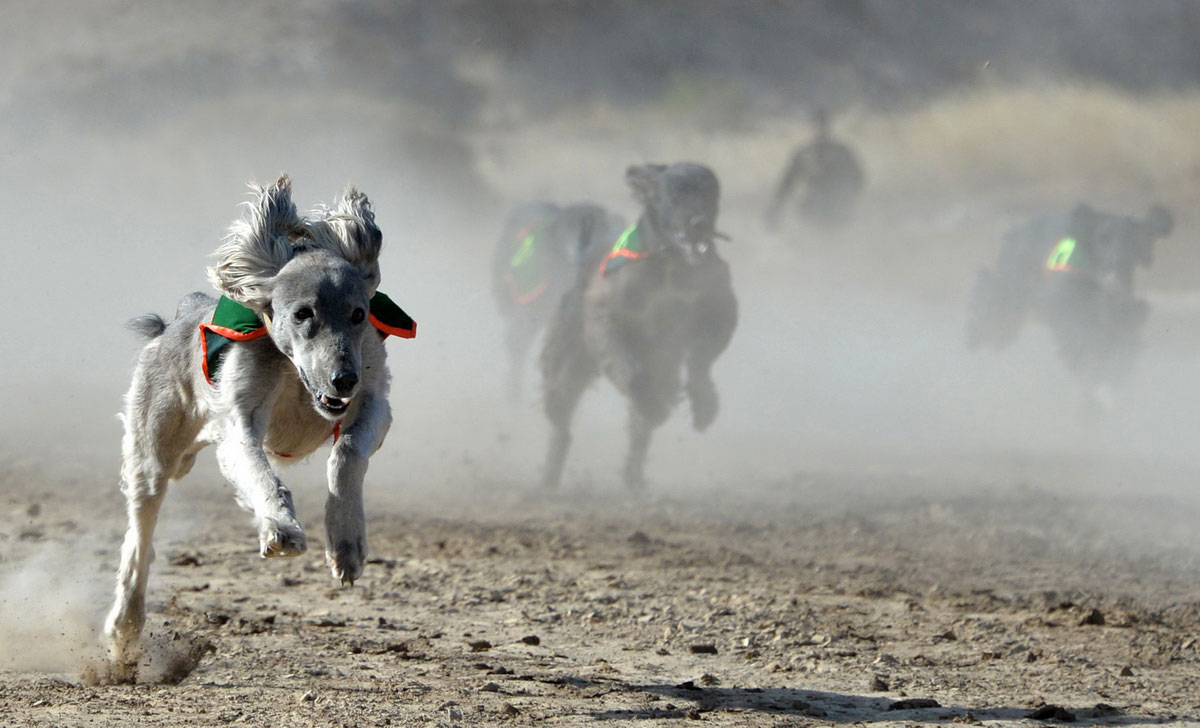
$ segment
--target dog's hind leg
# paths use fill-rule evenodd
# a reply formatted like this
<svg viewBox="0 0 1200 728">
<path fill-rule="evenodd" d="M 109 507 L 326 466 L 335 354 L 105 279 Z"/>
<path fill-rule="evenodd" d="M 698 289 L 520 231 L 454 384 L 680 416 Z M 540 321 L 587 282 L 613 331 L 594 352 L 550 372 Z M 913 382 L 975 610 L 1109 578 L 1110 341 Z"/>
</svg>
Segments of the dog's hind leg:
<svg viewBox="0 0 1200 728">
<path fill-rule="evenodd" d="M 514 403 L 520 401 L 523 392 L 526 375 L 525 368 L 529 351 L 532 346 L 537 334 L 537 327 L 524 312 L 518 311 L 513 316 L 508 327 L 506 344 L 508 352 L 508 361 L 509 367 L 507 385 L 507 390 L 510 401 Z"/>
<path fill-rule="evenodd" d="M 541 480 L 542 489 L 556 489 L 560 484 L 567 454 L 571 443 L 570 424 L 580 398 L 588 385 L 596 376 L 595 364 L 588 358 L 579 330 L 579 321 L 571 315 L 574 311 L 570 306 L 581 302 L 564 300 L 564 305 L 548 333 L 542 358 L 544 409 L 552 427 L 551 438 Z"/>
<path fill-rule="evenodd" d="M 127 501 L 128 527 L 123 545 L 117 579 L 115 600 L 106 620 L 105 632 L 109 640 L 111 660 L 120 680 L 132 679 L 138 655 L 137 644 L 145 620 L 145 596 L 150 564 L 154 557 L 152 539 L 160 508 L 166 489 L 166 477 L 126 463 L 123 488 Z"/>
<path fill-rule="evenodd" d="M 136 382 L 125 414 L 126 432 L 123 439 L 122 488 L 127 504 L 128 526 L 122 549 L 113 605 L 106 619 L 105 627 L 116 680 L 133 680 L 138 655 L 137 644 L 145 620 L 145 597 L 150 566 L 154 556 L 152 539 L 169 478 L 181 476 L 194 460 L 194 453 L 184 453 L 195 436 L 195 430 L 175 402 L 153 399 L 136 393 L 143 382 Z"/>
<path fill-rule="evenodd" d="M 590 373 L 580 367 L 576 367 L 556 374 L 554 382 L 547 382 L 544 407 L 552 426 L 550 443 L 542 475 L 541 486 L 545 489 L 556 489 L 560 484 L 567 454 L 571 443 L 570 424 L 579 400 L 586 388 L 593 378 Z"/>
</svg>

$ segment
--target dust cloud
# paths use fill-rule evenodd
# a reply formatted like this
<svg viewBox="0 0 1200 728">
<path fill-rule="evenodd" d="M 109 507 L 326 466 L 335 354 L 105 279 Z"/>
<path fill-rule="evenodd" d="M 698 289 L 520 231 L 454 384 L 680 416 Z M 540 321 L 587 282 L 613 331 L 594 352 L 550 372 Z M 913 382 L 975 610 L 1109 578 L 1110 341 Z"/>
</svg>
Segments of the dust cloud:
<svg viewBox="0 0 1200 728">
<path fill-rule="evenodd" d="M 547 434 L 531 365 L 526 399 L 514 407 L 504 400 L 502 327 L 491 305 L 488 263 L 504 208 L 515 201 L 592 199 L 632 219 L 637 212 L 622 179 L 628 163 L 691 160 L 711 165 L 723 184 L 721 227 L 742 310 L 738 334 L 714 371 L 723 407 L 714 429 L 698 436 L 679 412 L 658 434 L 648 462 L 651 489 L 675 494 L 817 479 L 828 473 L 881 475 L 909 485 L 927 477 L 976 489 L 1031 481 L 1044 487 L 1130 494 L 1169 493 L 1193 513 L 1200 355 L 1195 200 L 1200 181 L 1198 54 L 1183 28 L 1196 27 L 1194 2 L 1060 2 L 1047 4 L 928 2 L 685 3 L 487 2 L 40 3 L 18 0 L 0 11 L 0 209 L 5 220 L 0 395 L 8 405 L 0 451 L 10 499 L 56 485 L 111 495 L 107 522 L 80 526 L 108 538 L 121 528 L 116 481 L 120 402 L 138 345 L 121 323 L 148 310 L 169 314 L 182 294 L 204 289 L 207 258 L 246 197 L 243 183 L 289 172 L 301 208 L 330 200 L 349 182 L 371 195 L 385 238 L 382 287 L 420 322 L 416 341 L 389 343 L 395 425 L 369 476 L 378 503 L 457 498 L 464 488 L 526 489 L 535 483 Z M 1078 388 L 1042 327 L 1030 324 L 1015 347 L 999 354 L 967 352 L 963 340 L 966 293 L 977 269 L 993 261 L 1004 229 L 1035 214 L 1067 209 L 1081 200 L 1131 215 L 1160 202 L 1175 212 L 1176 229 L 1137 284 L 1154 306 L 1146 346 L 1113 411 L 1100 423 L 1080 419 Z M 761 216 L 789 153 L 810 136 L 809 114 L 817 106 L 834 110 L 833 131 L 861 154 L 868 182 L 856 219 L 832 231 L 796 224 L 771 234 Z M 603 382 L 587 395 L 578 415 L 567 490 L 617 491 L 624 430 L 623 404 Z M 46 586 L 29 581 L 44 557 L 31 556 L 4 578 L 10 604 Z M 320 491 L 320 462 L 299 467 L 297 487 Z M 210 455 L 188 480 L 219 481 Z M 55 621 L 73 625 L 74 601 Z"/>
</svg>

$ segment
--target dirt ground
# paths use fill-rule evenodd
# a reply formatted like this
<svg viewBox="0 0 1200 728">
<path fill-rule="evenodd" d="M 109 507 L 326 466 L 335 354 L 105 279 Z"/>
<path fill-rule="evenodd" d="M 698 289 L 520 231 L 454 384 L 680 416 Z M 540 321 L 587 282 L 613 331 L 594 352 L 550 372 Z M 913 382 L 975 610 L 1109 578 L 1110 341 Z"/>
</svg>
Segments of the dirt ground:
<svg viewBox="0 0 1200 728">
<path fill-rule="evenodd" d="M 1175 499 L 1042 491 L 1033 486 L 931 480 L 896 474 L 849 478 L 817 473 L 724 489 L 673 490 L 634 498 L 598 487 L 542 497 L 510 482 L 416 494 L 377 505 L 370 518 L 373 560 L 354 588 L 335 587 L 316 551 L 286 562 L 260 560 L 251 526 L 216 479 L 194 478 L 171 495 L 150 592 L 151 634 L 139 686 L 92 686 L 82 679 L 88 634 L 55 673 L 10 667 L 0 674 L 0 726 L 206 725 L 557 725 L 612 724 L 759 726 L 951 723 L 1025 726 L 1036 711 L 1086 725 L 1183 724 L 1200 717 L 1200 556 L 1195 549 L 1171 547 L 1195 520 L 1196 506 Z M 29 475 L 9 466 L 3 506 L 14 514 L 0 534 L 12 562 L 55 553 L 103 584 L 115 559 L 122 519 L 117 496 L 77 479 L 34 495 L 12 486 Z M 319 493 L 302 492 L 299 507 L 307 522 L 319 522 Z M 27 658 L 53 648 L 32 643 Z M 80 525 L 84 513 L 102 528 Z"/>
<path fill-rule="evenodd" d="M 260 37 L 282 38 L 287 62 L 322 64 L 270 11 L 254 22 L 230 22 L 199 6 L 191 23 L 126 3 L 63 5 L 26 3 L 38 23 L 0 25 L 0 45 L 29 55 L 0 86 L 0 107 L 22 111 L 0 125 L 9 263 L 0 267 L 0 293 L 11 297 L 0 347 L 0 397 L 11 411 L 0 429 L 0 726 L 110 726 L 839 725 L 1200 725 L 1200 384 L 1200 256 L 1196 256 L 1200 94 L 1128 94 L 1089 85 L 986 86 L 885 113 L 852 106 L 835 123 L 863 155 L 869 181 L 860 218 L 843 230 L 768 233 L 761 220 L 773 184 L 795 144 L 812 133 L 805 115 L 749 118 L 720 132 L 703 123 L 705 99 L 633 108 L 586 102 L 557 119 L 510 111 L 502 86 L 481 112 L 479 130 L 446 130 L 392 97 L 231 81 L 212 97 L 176 82 L 170 60 L 193 24 L 199 47 L 256 47 Z M 146 654 L 136 686 L 95 681 L 125 515 L 116 482 L 120 427 L 113 417 L 137 348 L 119 322 L 151 310 L 169 314 L 181 294 L 206 285 L 203 270 L 249 179 L 268 179 L 291 172 L 307 208 L 352 181 L 372 196 L 386 231 L 384 287 L 420 321 L 420 339 L 389 344 L 395 423 L 366 480 L 371 561 L 353 588 L 338 587 L 322 562 L 322 456 L 284 475 L 309 534 L 310 552 L 289 561 L 259 559 L 255 530 L 207 453 L 167 498 L 149 588 Z M 627 164 L 681 160 L 709 163 L 722 178 L 721 253 L 729 259 L 742 312 L 736 336 L 714 371 L 723 410 L 709 433 L 693 434 L 682 410 L 655 436 L 644 495 L 625 494 L 615 482 L 623 447 L 623 406 L 604 384 L 583 401 L 563 493 L 532 492 L 547 430 L 532 385 L 518 408 L 500 396 L 503 348 L 486 272 L 502 206 L 521 199 L 596 200 L 631 218 L 637 213 L 623 177 Z M 1079 388 L 1035 325 L 1007 352 L 983 355 L 963 347 L 964 300 L 978 269 L 994 260 L 1002 232 L 1020 219 L 1083 202 L 1134 215 L 1159 202 L 1176 211 L 1176 231 L 1137 282 L 1152 307 L 1144 354 L 1104 422 L 1081 421 Z M 97 123 L 70 107 L 48 125 L 37 110 L 93 99 L 81 39 L 116 58 L 93 93 L 127 88 L 155 112 Z M 198 99 L 162 109 L 155 88 Z M 462 185 L 489 190 L 490 200 L 458 199 Z M 496 69 L 464 66 L 485 82 Z M 123 22 L 93 34 L 109 14 Z"/>
</svg>

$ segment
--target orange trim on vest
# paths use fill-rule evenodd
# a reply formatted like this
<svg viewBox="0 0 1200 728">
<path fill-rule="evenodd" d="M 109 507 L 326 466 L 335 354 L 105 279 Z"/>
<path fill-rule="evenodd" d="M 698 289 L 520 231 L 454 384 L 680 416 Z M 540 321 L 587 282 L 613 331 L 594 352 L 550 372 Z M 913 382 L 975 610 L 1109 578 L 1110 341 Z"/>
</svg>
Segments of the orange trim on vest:
<svg viewBox="0 0 1200 728">
<path fill-rule="evenodd" d="M 646 258 L 648 254 L 629 250 L 624 248 L 621 248 L 608 253 L 602 261 L 598 271 L 603 276 L 607 275 L 606 269 L 609 262 L 614 259 L 619 257 L 628 258 L 634 260 L 638 260 Z"/>
<path fill-rule="evenodd" d="M 516 303 L 524 305 L 529 303 L 535 300 L 547 291 L 549 287 L 547 282 L 543 281 L 534 290 L 527 294 L 521 296 L 517 292 L 518 288 L 516 280 L 514 276 L 509 272 L 504 273 L 506 280 L 509 284 L 511 296 Z"/>
<path fill-rule="evenodd" d="M 416 323 L 415 320 L 411 329 L 405 329 L 397 327 L 389 326 L 380 321 L 374 314 L 369 314 L 369 319 L 374 327 L 385 334 L 407 339 L 415 338 L 416 332 Z"/>
<path fill-rule="evenodd" d="M 241 332 L 222 326 L 209 323 L 202 323 L 198 325 L 202 329 L 209 330 L 222 336 L 237 341 L 246 341 L 259 338 L 268 334 L 268 332 L 265 326 L 250 332 Z"/>
<path fill-rule="evenodd" d="M 198 325 L 201 332 L 201 354 L 202 370 L 207 383 L 216 386 L 209 371 L 206 332 L 211 331 L 220 336 L 236 341 L 248 341 L 267 335 L 267 331 L 265 327 L 249 332 L 241 332 L 225 327 L 205 322 Z"/>
</svg>

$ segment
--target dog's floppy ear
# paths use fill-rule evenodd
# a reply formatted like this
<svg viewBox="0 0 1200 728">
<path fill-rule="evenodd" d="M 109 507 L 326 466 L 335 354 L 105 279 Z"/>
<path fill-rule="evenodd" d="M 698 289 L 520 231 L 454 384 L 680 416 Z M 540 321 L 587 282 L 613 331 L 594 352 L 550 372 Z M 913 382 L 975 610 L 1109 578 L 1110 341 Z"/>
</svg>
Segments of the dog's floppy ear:
<svg viewBox="0 0 1200 728">
<path fill-rule="evenodd" d="M 366 195 L 352 186 L 347 188 L 325 219 L 337 239 L 341 254 L 350 262 L 362 270 L 369 288 L 373 291 L 380 283 L 380 271 L 378 260 L 382 246 L 382 234 L 376 223 L 371 203 Z"/>
<path fill-rule="evenodd" d="M 258 311 L 263 311 L 270 303 L 272 279 L 295 253 L 290 238 L 303 232 L 303 223 L 291 198 L 291 180 L 284 174 L 274 183 L 266 187 L 250 184 L 257 199 L 246 204 L 247 211 L 243 218 L 232 224 L 222 244 L 215 253 L 216 264 L 208 269 L 208 276 L 212 284 L 229 298 Z"/>
<path fill-rule="evenodd" d="M 626 180 L 632 189 L 636 200 L 646 207 L 653 207 L 657 200 L 660 177 L 667 167 L 661 164 L 644 164 L 627 167 Z"/>
</svg>

